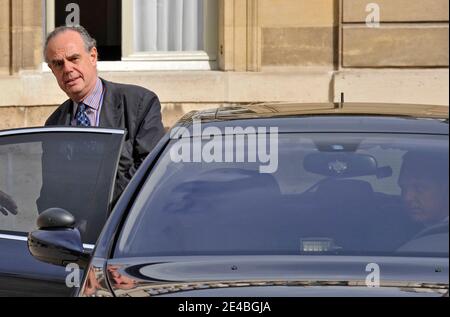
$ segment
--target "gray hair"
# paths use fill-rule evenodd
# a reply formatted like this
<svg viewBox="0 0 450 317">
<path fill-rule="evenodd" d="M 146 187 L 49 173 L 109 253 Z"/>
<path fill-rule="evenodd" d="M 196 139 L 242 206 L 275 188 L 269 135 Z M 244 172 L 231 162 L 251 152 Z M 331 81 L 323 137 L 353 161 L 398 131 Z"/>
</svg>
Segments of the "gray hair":
<svg viewBox="0 0 450 317">
<path fill-rule="evenodd" d="M 44 57 L 46 61 L 47 62 L 48 62 L 46 54 L 49 42 L 52 39 L 58 35 L 65 32 L 69 31 L 73 31 L 78 33 L 81 37 L 84 43 L 85 49 L 88 53 L 92 50 L 92 48 L 96 47 L 97 43 L 96 41 L 88 32 L 84 27 L 77 25 L 79 26 L 61 26 L 54 29 L 47 37 L 45 42 L 44 51 Z"/>
</svg>

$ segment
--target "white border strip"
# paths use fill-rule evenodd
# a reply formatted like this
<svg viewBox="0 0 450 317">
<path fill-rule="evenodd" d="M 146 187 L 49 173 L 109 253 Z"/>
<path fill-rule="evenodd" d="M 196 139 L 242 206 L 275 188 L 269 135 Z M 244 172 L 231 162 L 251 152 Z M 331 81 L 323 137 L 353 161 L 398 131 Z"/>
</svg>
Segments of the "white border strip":
<svg viewBox="0 0 450 317">
<path fill-rule="evenodd" d="M 34 133 L 53 132 L 73 132 L 92 133 L 113 134 L 124 135 L 126 131 L 117 129 L 91 128 L 67 127 L 47 127 L 43 128 L 31 128 L 19 129 L 0 131 L 0 137 L 3 136 L 17 135 Z"/>
<path fill-rule="evenodd" d="M 27 242 L 28 238 L 27 237 L 19 236 L 12 235 L 0 234 L 0 239 L 12 240 L 17 241 Z M 92 250 L 95 248 L 95 245 L 89 244 L 83 244 L 83 248 L 85 249 Z"/>
</svg>

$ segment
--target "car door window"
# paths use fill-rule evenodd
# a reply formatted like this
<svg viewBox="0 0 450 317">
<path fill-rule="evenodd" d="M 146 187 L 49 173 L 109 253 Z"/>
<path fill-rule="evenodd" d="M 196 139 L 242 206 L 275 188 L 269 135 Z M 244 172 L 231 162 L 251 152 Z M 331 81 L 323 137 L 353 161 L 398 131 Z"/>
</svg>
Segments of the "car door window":
<svg viewBox="0 0 450 317">
<path fill-rule="evenodd" d="M 23 234 L 36 228 L 36 220 L 39 214 L 50 208 L 62 208 L 73 214 L 77 221 L 84 243 L 94 243 L 107 217 L 124 131 L 118 130 L 66 128 L 46 128 L 0 132 L 0 233 L 7 234 Z"/>
</svg>

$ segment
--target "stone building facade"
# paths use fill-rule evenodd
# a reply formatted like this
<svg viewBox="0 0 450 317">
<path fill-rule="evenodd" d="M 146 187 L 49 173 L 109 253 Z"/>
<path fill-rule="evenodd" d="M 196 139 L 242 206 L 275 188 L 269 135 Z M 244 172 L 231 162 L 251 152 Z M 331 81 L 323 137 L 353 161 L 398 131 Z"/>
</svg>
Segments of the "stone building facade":
<svg viewBox="0 0 450 317">
<path fill-rule="evenodd" d="M 449 0 L 204 0 L 205 51 L 181 55 L 149 54 L 136 54 L 133 50 L 133 6 L 136 2 L 132 0 L 117 0 L 115 8 L 105 0 L 104 8 L 100 6 L 101 1 L 90 1 L 98 4 L 96 16 L 118 16 L 118 20 L 108 21 L 98 35 L 107 39 L 109 31 L 118 33 L 119 58 L 99 63 L 100 76 L 109 80 L 142 85 L 156 92 L 162 101 L 164 124 L 169 127 L 181 116 L 190 110 L 215 107 L 221 105 L 261 102 L 330 102 L 339 100 L 342 92 L 348 102 L 378 102 L 440 104 L 448 105 L 449 93 Z M 45 36 L 64 16 L 72 13 L 57 0 L 0 0 L 0 129 L 35 126 L 42 125 L 46 117 L 67 98 L 59 89 L 55 80 L 43 61 L 43 43 Z M 81 0 L 69 3 L 80 3 L 81 24 L 93 22 L 84 16 Z M 100 48 L 100 57 L 109 55 L 103 52 Z"/>
</svg>

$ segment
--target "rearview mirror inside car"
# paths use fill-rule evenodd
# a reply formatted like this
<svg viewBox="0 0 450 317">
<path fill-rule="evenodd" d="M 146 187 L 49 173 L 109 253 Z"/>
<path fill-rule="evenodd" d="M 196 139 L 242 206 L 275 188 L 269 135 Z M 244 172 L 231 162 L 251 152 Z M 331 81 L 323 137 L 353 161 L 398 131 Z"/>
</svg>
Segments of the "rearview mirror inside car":
<svg viewBox="0 0 450 317">
<path fill-rule="evenodd" d="M 313 153 L 306 156 L 303 162 L 303 167 L 306 171 L 317 174 L 330 177 L 357 177 L 362 176 L 377 175 L 378 171 L 378 165 L 376 160 L 373 156 L 351 152 L 334 153 L 326 152 L 322 152 L 318 153 Z"/>
</svg>

